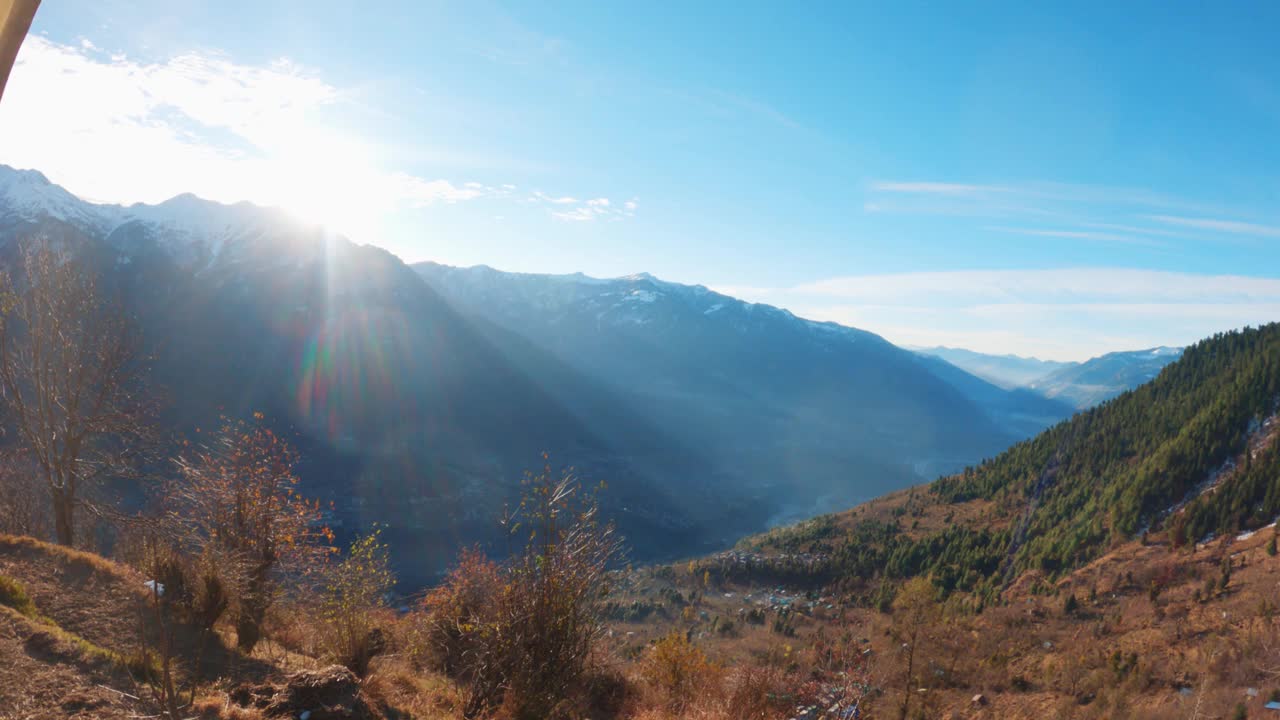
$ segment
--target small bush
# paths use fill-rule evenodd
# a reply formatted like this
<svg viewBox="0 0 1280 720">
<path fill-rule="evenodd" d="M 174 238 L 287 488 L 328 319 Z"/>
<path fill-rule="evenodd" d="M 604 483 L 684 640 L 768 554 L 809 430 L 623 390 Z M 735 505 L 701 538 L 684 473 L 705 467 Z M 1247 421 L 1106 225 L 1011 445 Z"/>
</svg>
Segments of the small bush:
<svg viewBox="0 0 1280 720">
<path fill-rule="evenodd" d="M 768 720 L 779 716 L 787 709 L 785 699 L 788 695 L 784 675 L 777 667 L 752 665 L 743 668 L 735 674 L 731 682 L 726 707 L 728 717 L 738 720 Z"/>
<path fill-rule="evenodd" d="M 1072 592 L 1067 595 L 1064 601 L 1063 608 L 1063 614 L 1068 616 L 1073 615 L 1079 610 L 1079 603 L 1075 594 Z"/>
<path fill-rule="evenodd" d="M 424 598 L 425 622 L 410 651 L 414 659 L 453 678 L 467 680 L 468 661 L 479 649 L 478 630 L 492 621 L 495 611 L 493 604 L 501 585 L 500 568 L 486 557 L 477 547 L 461 551 L 457 566 L 451 570 L 445 581 Z"/>
<path fill-rule="evenodd" d="M 194 623 L 203 630 L 207 631 L 212 629 L 230 605 L 231 596 L 224 578 L 212 567 L 202 567 L 198 573 L 191 605 L 191 616 Z"/>
<path fill-rule="evenodd" d="M 611 525 L 600 522 L 594 497 L 579 495 L 580 488 L 570 472 L 555 480 L 548 465 L 539 475 L 526 476 L 526 493 L 518 511 L 503 520 L 519 544 L 510 562 L 498 567 L 476 554 L 462 557 L 462 564 L 427 602 L 431 619 L 425 634 L 436 649 L 444 670 L 464 682 L 468 697 L 464 714 L 471 717 L 497 709 L 502 717 L 517 720 L 544 720 L 572 710 L 574 700 L 581 697 L 584 681 L 594 670 L 593 650 L 603 631 L 603 616 L 612 580 L 607 570 L 620 554 L 620 545 Z"/>
<path fill-rule="evenodd" d="M 4 605 L 12 608 L 23 615 L 36 620 L 39 614 L 35 604 L 27 594 L 24 587 L 17 581 L 7 576 L 0 575 L 0 605 Z"/>
<path fill-rule="evenodd" d="M 379 540 L 380 530 L 376 529 L 371 533 L 353 541 L 346 558 L 327 570 L 320 613 L 324 624 L 321 640 L 324 652 L 360 677 L 367 675 L 370 661 L 385 650 L 385 635 L 375 620 L 376 611 L 385 608 L 385 599 L 396 581 L 390 567 L 388 547 Z"/>
<path fill-rule="evenodd" d="M 667 707 L 674 712 L 681 712 L 702 693 L 719 682 L 720 669 L 708 659 L 704 652 L 690 641 L 684 633 L 676 631 L 657 641 L 643 661 L 641 671 L 643 677 L 647 683 L 661 694 Z"/>
</svg>

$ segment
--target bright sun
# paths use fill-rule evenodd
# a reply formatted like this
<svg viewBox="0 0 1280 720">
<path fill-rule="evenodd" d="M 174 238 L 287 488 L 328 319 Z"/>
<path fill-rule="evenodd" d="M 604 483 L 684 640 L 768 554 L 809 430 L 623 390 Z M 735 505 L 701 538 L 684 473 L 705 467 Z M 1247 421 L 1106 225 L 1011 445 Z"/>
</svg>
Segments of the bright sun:
<svg viewBox="0 0 1280 720">
<path fill-rule="evenodd" d="M 383 216 L 394 208 L 397 193 L 386 172 L 376 167 L 373 150 L 363 143 L 325 130 L 299 128 L 290 141 L 277 144 L 269 160 L 264 160 L 264 174 L 271 178 L 271 186 L 265 189 L 273 202 L 305 222 L 316 223 L 359 242 L 374 242 Z"/>
</svg>

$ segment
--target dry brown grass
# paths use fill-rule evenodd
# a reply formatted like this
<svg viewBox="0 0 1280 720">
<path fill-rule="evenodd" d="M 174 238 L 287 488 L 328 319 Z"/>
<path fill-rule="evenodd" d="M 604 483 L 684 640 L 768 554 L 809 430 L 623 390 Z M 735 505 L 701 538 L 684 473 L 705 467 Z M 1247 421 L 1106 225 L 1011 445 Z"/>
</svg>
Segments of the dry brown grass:
<svg viewBox="0 0 1280 720">
<path fill-rule="evenodd" d="M 1002 718 L 1135 718 L 1190 717 L 1199 703 L 1201 717 L 1230 717 L 1239 702 L 1253 718 L 1280 683 L 1280 614 L 1276 592 L 1280 560 L 1264 551 L 1274 531 L 1266 530 L 1246 539 L 1178 553 L 1154 533 L 1147 544 L 1126 543 L 1056 584 L 1056 594 L 1035 594 L 1027 578 L 1008 589 L 1003 602 L 978 615 L 951 615 L 923 635 L 915 673 L 929 686 L 913 697 L 913 707 L 929 717 Z M 821 595 L 816 602 L 787 590 L 795 610 L 788 635 L 775 631 L 771 612 L 762 625 L 744 622 L 740 613 L 780 590 L 729 584 L 704 587 L 701 578 L 645 570 L 624 583 L 623 602 L 669 603 L 640 622 L 615 622 L 597 650 L 602 660 L 600 681 L 573 699 L 567 717 L 663 720 L 767 720 L 786 717 L 854 655 L 833 659 L 829 648 L 842 643 L 858 652 L 869 648 L 875 660 L 866 677 L 886 694 L 872 700 L 867 717 L 895 716 L 903 659 L 888 631 L 893 618 L 873 610 L 845 607 L 839 597 Z M 16 571 L 39 613 L 101 633 L 111 626 L 87 621 L 55 597 L 67 586 L 91 612 L 110 613 L 111 603 L 135 597 L 142 578 L 95 556 L 21 539 L 0 536 L 0 574 Z M 408 648 L 415 624 L 413 616 L 391 622 L 392 654 L 374 661 L 363 694 L 389 718 L 460 719 L 466 694 L 451 680 L 416 663 Z M 65 658 L 0 668 L 0 699 L 7 699 L 3 685 L 36 677 L 101 713 L 82 717 L 124 717 L 118 694 L 93 690 L 93 672 L 109 672 L 107 665 Z M 315 638 L 304 611 L 284 607 L 272 640 L 259 647 L 253 659 L 276 671 L 315 665 L 308 652 Z M 690 638 L 698 668 L 715 668 L 687 684 L 655 682 L 650 672 L 655 642 L 673 633 Z M 17 625 L 18 612 L 0 615 L 0 655 L 30 657 L 23 646 L 39 628 Z M 257 720 L 253 712 L 233 709 L 212 690 L 199 707 L 202 718 Z M 1232 566 L 1227 588 L 1204 596 L 1205 580 L 1220 578 L 1224 557 Z M 23 691 L 54 708 L 55 701 L 28 682 Z M 1075 593 L 1080 608 L 1071 615 L 1063 611 L 1066 593 Z M 1154 603 L 1149 590 L 1152 581 L 1161 586 Z M 985 705 L 970 702 L 976 693 L 984 694 Z M 55 637 L 67 655 L 76 649 Z M 678 590 L 682 605 L 669 600 Z M 732 620 L 732 632 L 718 631 Z"/>
<path fill-rule="evenodd" d="M 134 697 L 136 690 L 124 659 L 42 620 L 28 617 L 8 607 L 0 607 L 0 668 L 0 708 L 16 717 L 92 717 L 115 718 L 131 717 L 144 705 Z"/>
<path fill-rule="evenodd" d="M 1034 594 L 1034 577 L 1023 577 L 1004 594 L 1004 603 L 973 617 L 954 607 L 922 647 L 924 667 L 931 680 L 927 693 L 929 717 L 1043 718 L 1048 717 L 1190 717 L 1189 698 L 1200 700 L 1202 717 L 1229 717 L 1239 701 L 1253 718 L 1271 693 L 1280 688 L 1280 600 L 1276 590 L 1280 559 L 1265 552 L 1274 530 L 1266 529 L 1248 538 L 1174 553 L 1164 537 L 1153 533 L 1147 543 L 1127 542 L 1058 583 L 1055 594 Z M 667 603 L 667 614 L 654 612 L 642 622 L 614 623 L 610 648 L 621 657 L 643 658 L 651 643 L 674 630 L 688 633 L 710 658 L 731 670 L 749 664 L 768 664 L 768 657 L 793 649 L 781 666 L 799 686 L 815 664 L 810 655 L 821 639 L 846 630 L 867 641 L 878 660 L 876 684 L 887 689 L 901 684 L 901 661 L 887 631 L 892 617 L 872 610 L 843 607 L 838 597 L 825 598 L 795 614 L 793 637 L 773 632 L 771 612 L 762 626 L 738 622 L 741 613 L 778 589 L 729 583 L 707 590 L 678 563 L 673 571 L 640 571 L 619 602 Z M 1205 581 L 1220 578 L 1224 556 L 1233 566 L 1227 589 L 1204 597 Z M 866 514 L 892 513 L 893 504 L 906 502 L 907 493 L 899 493 L 866 507 Z M 691 616 L 668 601 L 673 590 L 693 599 Z M 713 632 L 716 617 L 736 620 L 732 635 Z M 655 718 L 671 714 L 656 701 L 636 711 Z M 1074 592 L 1081 608 L 1073 616 L 1063 613 L 1065 594 Z M 893 709 L 881 697 L 872 718 Z M 926 506 L 920 517 L 935 523 L 936 510 Z M 970 700 L 983 693 L 987 704 L 975 707 Z M 1161 586 L 1155 602 L 1151 600 L 1150 583 Z M 714 708 L 690 708 L 708 717 Z M 1257 689 L 1257 697 L 1244 694 L 1247 687 Z M 786 596 L 802 603 L 793 591 Z"/>
<path fill-rule="evenodd" d="M 105 574 L 119 574 L 124 571 L 124 567 L 100 555 L 86 551 L 42 541 L 31 537 L 10 535 L 0 533 L 0 554 L 15 554 L 24 552 L 35 552 L 56 557 L 67 566 L 79 564 Z"/>
<path fill-rule="evenodd" d="M 392 657 L 375 660 L 370 676 L 365 680 L 364 689 L 372 704 L 400 717 L 409 717 L 418 720 L 447 720 L 461 718 L 465 700 L 464 693 L 456 684 L 442 676 L 416 669 L 403 658 Z"/>
</svg>

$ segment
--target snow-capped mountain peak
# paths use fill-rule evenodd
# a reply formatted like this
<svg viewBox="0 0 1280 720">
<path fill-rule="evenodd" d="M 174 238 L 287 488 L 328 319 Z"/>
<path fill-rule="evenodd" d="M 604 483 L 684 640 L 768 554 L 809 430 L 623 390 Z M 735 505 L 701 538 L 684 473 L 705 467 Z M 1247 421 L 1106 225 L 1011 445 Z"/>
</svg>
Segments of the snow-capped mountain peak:
<svg viewBox="0 0 1280 720">
<path fill-rule="evenodd" d="M 105 239 L 114 247 L 128 255 L 138 250 L 142 243 L 153 243 L 184 264 L 210 262 L 221 256 L 227 245 L 238 239 L 261 233 L 264 229 L 285 224 L 298 224 L 279 209 L 261 207 L 245 202 L 227 205 L 186 193 L 154 205 L 138 203 L 126 207 L 113 204 L 96 204 L 78 197 L 50 181 L 41 172 L 0 165 L 0 226 L 35 225 L 52 220 L 70 225 L 88 235 Z"/>
<path fill-rule="evenodd" d="M 48 217 L 88 229 L 101 230 L 110 222 L 103 214 L 101 207 L 85 202 L 51 181 L 37 170 L 19 170 L 0 164 L 0 220 L 21 220 L 32 222 Z"/>
</svg>

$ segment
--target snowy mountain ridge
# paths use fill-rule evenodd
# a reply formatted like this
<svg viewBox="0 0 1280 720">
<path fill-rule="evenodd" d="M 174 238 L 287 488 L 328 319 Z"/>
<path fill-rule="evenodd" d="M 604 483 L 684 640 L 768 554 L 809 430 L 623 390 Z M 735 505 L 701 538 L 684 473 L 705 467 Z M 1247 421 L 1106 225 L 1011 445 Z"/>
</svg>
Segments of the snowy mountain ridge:
<svg viewBox="0 0 1280 720">
<path fill-rule="evenodd" d="M 228 246 L 241 239 L 260 235 L 268 229 L 286 224 L 300 225 L 282 210 L 262 207 L 246 202 L 229 205 L 203 199 L 187 192 L 155 205 L 139 203 L 128 206 L 92 203 L 74 195 L 35 170 L 19 170 L 0 163 L 0 227 L 11 228 L 24 224 L 37 225 L 49 219 L 67 224 L 88 235 L 105 237 L 110 244 L 129 255 L 140 237 L 152 241 L 183 264 L 213 261 L 221 257 Z"/>
<path fill-rule="evenodd" d="M 517 315 L 535 311 L 543 321 L 550 312 L 553 322 L 562 322 L 575 315 L 592 315 L 598 324 L 667 325 L 712 322 L 745 333 L 759 329 L 762 324 L 785 323 L 808 330 L 816 341 L 838 337 L 847 341 L 871 340 L 882 344 L 888 342 L 873 333 L 833 323 L 799 318 L 786 309 L 742 300 L 716 292 L 702 285 L 689 285 L 663 280 L 644 272 L 613 278 L 597 278 L 580 273 L 564 274 L 543 274 L 500 271 L 486 265 L 455 267 L 425 261 L 413 267 L 455 297 L 462 295 L 471 300 L 483 300 L 513 322 L 519 322 Z"/>
</svg>

